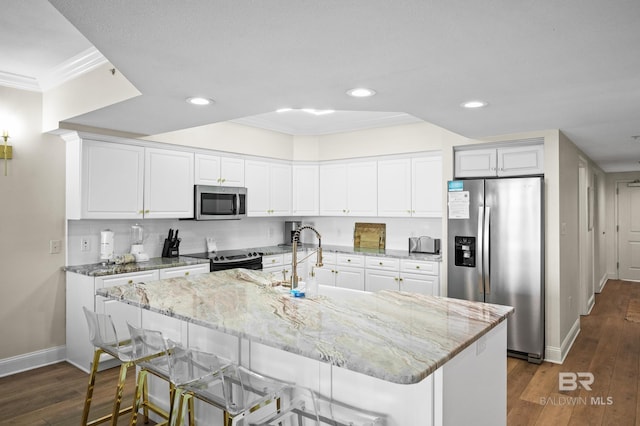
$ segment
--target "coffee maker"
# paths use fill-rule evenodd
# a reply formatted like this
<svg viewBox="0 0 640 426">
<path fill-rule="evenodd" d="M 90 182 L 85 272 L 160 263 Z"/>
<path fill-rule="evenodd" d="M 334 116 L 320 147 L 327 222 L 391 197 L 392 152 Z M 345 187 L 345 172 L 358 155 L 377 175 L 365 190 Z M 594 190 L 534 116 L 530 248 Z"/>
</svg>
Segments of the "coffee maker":
<svg viewBox="0 0 640 426">
<path fill-rule="evenodd" d="M 293 242 L 293 238 L 294 234 L 302 225 L 302 221 L 285 221 L 284 234 L 284 245 L 290 246 Z"/>
</svg>

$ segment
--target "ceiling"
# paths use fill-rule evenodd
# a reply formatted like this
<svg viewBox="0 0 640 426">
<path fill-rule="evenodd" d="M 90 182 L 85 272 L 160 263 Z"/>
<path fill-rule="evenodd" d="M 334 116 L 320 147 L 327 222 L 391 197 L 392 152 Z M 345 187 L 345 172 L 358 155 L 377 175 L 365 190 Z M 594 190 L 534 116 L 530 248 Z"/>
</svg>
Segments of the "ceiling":
<svg viewBox="0 0 640 426">
<path fill-rule="evenodd" d="M 29 81 L 45 90 L 52 72 L 68 61 L 95 48 L 140 91 L 143 95 L 67 120 L 77 124 L 149 135 L 228 120 L 293 134 L 321 134 L 424 120 L 470 138 L 558 128 L 607 172 L 640 170 L 640 119 L 640 2 L 633 0 L 565 0 L 558 2 L 495 0 L 472 2 L 461 0 L 290 0 L 254 1 L 193 0 L 185 3 L 166 0 L 82 0 L 0 0 L 4 22 L 0 29 L 0 79 Z M 333 109 L 338 113 L 316 117 L 297 111 L 278 113 L 273 111 L 283 107 Z M 345 96 L 346 90 L 356 87 L 372 87 L 378 94 L 365 100 Z M 190 96 L 203 96 L 216 100 L 212 106 L 195 107 L 184 102 Z M 485 100 L 489 106 L 475 110 L 462 109 L 460 103 L 473 99 Z"/>
</svg>

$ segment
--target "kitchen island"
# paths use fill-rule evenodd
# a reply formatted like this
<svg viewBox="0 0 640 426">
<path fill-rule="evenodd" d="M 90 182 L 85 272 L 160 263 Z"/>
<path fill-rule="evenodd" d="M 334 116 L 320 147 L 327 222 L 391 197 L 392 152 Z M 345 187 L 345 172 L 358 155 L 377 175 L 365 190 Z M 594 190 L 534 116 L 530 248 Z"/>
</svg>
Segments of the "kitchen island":
<svg viewBox="0 0 640 426">
<path fill-rule="evenodd" d="M 98 289 L 98 295 L 127 303 L 140 310 L 140 320 L 143 327 L 160 329 L 173 339 L 235 359 L 259 372 L 296 382 L 342 402 L 387 415 L 387 425 L 428 424 L 506 424 L 506 319 L 513 309 L 509 307 L 394 291 L 371 293 L 323 287 L 319 295 L 294 299 L 272 274 L 241 269 L 233 269 L 191 277 L 184 277 Z M 459 404 L 465 403 L 466 410 L 461 410 Z"/>
</svg>

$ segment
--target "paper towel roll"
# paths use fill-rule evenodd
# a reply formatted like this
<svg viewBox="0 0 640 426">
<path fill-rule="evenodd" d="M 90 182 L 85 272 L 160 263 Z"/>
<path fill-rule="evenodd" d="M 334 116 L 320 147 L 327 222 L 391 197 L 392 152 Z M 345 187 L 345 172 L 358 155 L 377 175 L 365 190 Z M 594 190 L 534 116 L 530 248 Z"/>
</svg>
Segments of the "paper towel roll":
<svg viewBox="0 0 640 426">
<path fill-rule="evenodd" d="M 100 260 L 110 260 L 113 258 L 114 250 L 114 232 L 108 229 L 101 231 L 100 254 Z"/>
</svg>

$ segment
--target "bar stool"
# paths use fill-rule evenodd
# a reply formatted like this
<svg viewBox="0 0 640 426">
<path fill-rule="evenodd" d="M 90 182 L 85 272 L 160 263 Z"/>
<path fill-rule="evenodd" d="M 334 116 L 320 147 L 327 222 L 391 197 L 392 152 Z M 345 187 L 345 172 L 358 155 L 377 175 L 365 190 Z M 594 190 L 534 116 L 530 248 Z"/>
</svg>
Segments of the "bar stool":
<svg viewBox="0 0 640 426">
<path fill-rule="evenodd" d="M 111 316 L 94 312 L 83 307 L 89 330 L 90 340 L 95 348 L 92 366 L 87 389 L 81 424 L 91 426 L 106 422 L 110 420 L 112 425 L 116 425 L 119 416 L 132 411 L 133 405 L 120 409 L 128 367 L 133 366 L 136 359 L 133 353 L 130 339 L 123 340 L 119 339 Z M 98 418 L 88 423 L 88 419 L 101 353 L 109 354 L 121 362 L 119 377 L 116 389 L 116 393 L 111 414 Z M 154 411 L 157 407 L 148 406 Z"/>
<path fill-rule="evenodd" d="M 181 425 L 184 421 L 185 414 L 189 413 L 189 424 L 194 425 L 194 398 L 223 411 L 223 426 L 235 426 L 248 415 L 273 404 L 276 412 L 280 410 L 281 398 L 291 386 L 290 384 L 260 375 L 248 369 L 209 353 L 182 347 L 176 344 L 170 350 L 169 357 L 172 376 L 176 389 L 170 423 L 173 426 Z"/>
</svg>

